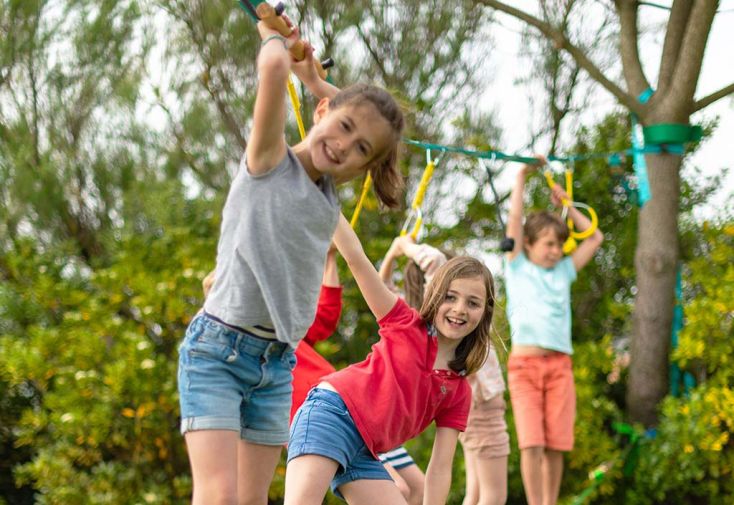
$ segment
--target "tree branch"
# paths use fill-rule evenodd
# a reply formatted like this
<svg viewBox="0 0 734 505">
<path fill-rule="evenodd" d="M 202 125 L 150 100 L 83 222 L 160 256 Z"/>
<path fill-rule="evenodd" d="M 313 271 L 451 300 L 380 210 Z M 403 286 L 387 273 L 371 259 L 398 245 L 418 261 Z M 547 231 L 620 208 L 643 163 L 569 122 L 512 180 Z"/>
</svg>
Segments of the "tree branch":
<svg viewBox="0 0 734 505">
<path fill-rule="evenodd" d="M 639 54 L 638 41 L 639 34 L 638 29 L 638 2 L 635 0 L 616 0 L 615 2 L 620 20 L 620 51 L 622 62 L 623 72 L 629 91 L 638 96 L 650 87 L 650 84 L 644 73 L 641 63 Z"/>
<path fill-rule="evenodd" d="M 692 0 L 675 0 L 672 6 L 671 12 L 667 26 L 659 70 L 658 85 L 658 92 L 665 94 L 670 85 L 679 56 L 688 18 L 690 14 L 692 6 Z"/>
<path fill-rule="evenodd" d="M 496 9 L 520 20 L 534 27 L 555 43 L 556 47 L 567 51 L 580 67 L 586 71 L 592 78 L 606 89 L 623 105 L 631 111 L 639 115 L 644 115 L 646 107 L 633 96 L 608 79 L 598 67 L 577 47 L 570 42 L 565 35 L 541 20 L 527 13 L 496 0 L 477 0 L 477 3 Z"/>
<path fill-rule="evenodd" d="M 700 110 L 710 105 L 716 101 L 729 95 L 734 94 L 734 82 L 717 91 L 694 102 L 693 107 L 692 113 Z"/>
<path fill-rule="evenodd" d="M 693 98 L 697 86 L 706 44 L 718 4 L 717 0 L 695 0 L 690 13 L 675 71 L 675 78 L 671 83 L 670 92 L 665 97 L 666 102 L 674 108 L 671 112 L 682 119 L 687 119 L 693 105 Z"/>
</svg>

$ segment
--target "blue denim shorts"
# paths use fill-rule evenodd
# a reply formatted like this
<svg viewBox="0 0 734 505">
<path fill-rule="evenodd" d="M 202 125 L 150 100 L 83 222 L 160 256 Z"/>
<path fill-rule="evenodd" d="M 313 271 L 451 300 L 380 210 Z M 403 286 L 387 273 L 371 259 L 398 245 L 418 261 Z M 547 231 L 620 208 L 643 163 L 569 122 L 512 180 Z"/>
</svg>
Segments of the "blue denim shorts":
<svg viewBox="0 0 734 505">
<path fill-rule="evenodd" d="M 292 370 L 295 366 L 296 360 L 293 348 L 285 343 L 261 338 L 233 329 L 210 318 L 203 313 L 192 319 L 179 350 L 178 385 L 181 414 L 181 433 L 198 430 L 230 430 L 239 432 L 242 439 L 262 445 L 283 445 L 288 439 L 288 426 L 292 392 Z"/>
<path fill-rule="evenodd" d="M 331 489 L 338 497 L 343 498 L 337 487 L 350 482 L 363 479 L 372 480 L 392 480 L 380 461 L 374 457 L 367 448 L 342 399 L 337 393 L 326 389 L 314 388 L 309 393 L 306 400 L 297 412 L 292 422 L 288 447 L 288 462 L 297 457 L 310 454 L 323 456 L 339 462 L 339 467 L 331 483 Z"/>
</svg>

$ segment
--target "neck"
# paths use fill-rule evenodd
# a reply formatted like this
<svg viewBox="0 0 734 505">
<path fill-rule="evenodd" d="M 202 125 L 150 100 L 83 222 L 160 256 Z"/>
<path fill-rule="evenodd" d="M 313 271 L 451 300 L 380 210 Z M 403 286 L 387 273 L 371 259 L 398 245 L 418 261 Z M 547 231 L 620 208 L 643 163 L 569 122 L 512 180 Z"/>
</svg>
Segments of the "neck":
<svg viewBox="0 0 734 505">
<path fill-rule="evenodd" d="M 307 140 L 308 137 L 291 148 L 305 169 L 309 177 L 313 181 L 318 180 L 322 175 L 314 166 Z"/>
<path fill-rule="evenodd" d="M 436 369 L 449 369 L 448 363 L 455 358 L 455 351 L 461 341 L 449 340 L 438 333 L 437 340 L 437 344 L 438 344 L 436 357 L 433 368 Z"/>
</svg>

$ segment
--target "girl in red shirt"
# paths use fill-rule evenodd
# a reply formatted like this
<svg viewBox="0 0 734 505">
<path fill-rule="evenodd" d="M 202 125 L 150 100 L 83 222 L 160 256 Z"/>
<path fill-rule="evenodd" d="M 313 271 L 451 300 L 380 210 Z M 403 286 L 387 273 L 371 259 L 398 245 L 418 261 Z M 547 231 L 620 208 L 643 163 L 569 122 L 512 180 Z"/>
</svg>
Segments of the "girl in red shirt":
<svg viewBox="0 0 734 505">
<path fill-rule="evenodd" d="M 328 376 L 313 390 L 294 418 L 290 433 L 285 499 L 285 505 L 320 505 L 329 486 L 350 504 L 404 504 L 405 500 L 377 458 L 377 454 L 391 449 L 414 437 L 435 421 L 437 428 L 431 460 L 426 473 L 424 504 L 444 504 L 450 488 L 452 463 L 459 431 L 464 431 L 472 392 L 464 376 L 478 370 L 486 358 L 494 305 L 494 291 L 491 273 L 480 261 L 467 257 L 454 258 L 438 270 L 428 289 L 420 312 L 411 308 L 388 289 L 367 257 L 356 235 L 342 215 L 334 239 L 338 249 L 347 262 L 370 309 L 378 320 L 381 338 L 365 360 Z"/>
</svg>

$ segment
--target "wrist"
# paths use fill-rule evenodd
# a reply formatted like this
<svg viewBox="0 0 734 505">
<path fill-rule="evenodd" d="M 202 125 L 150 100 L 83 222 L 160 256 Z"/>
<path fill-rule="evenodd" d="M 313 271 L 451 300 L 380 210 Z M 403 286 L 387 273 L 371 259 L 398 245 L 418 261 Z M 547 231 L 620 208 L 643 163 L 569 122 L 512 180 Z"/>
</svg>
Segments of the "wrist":
<svg viewBox="0 0 734 505">
<path fill-rule="evenodd" d="M 261 43 L 261 47 L 263 47 L 270 42 L 276 40 L 281 42 L 284 48 L 284 49 L 288 50 L 287 39 L 287 38 L 282 35 L 278 34 L 272 34 L 263 39 Z"/>
</svg>

